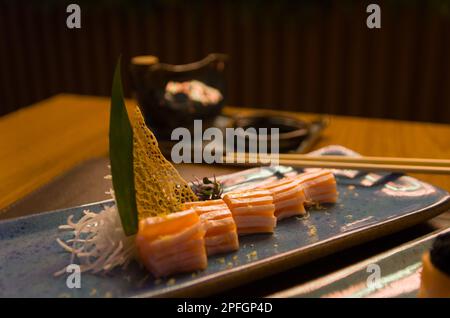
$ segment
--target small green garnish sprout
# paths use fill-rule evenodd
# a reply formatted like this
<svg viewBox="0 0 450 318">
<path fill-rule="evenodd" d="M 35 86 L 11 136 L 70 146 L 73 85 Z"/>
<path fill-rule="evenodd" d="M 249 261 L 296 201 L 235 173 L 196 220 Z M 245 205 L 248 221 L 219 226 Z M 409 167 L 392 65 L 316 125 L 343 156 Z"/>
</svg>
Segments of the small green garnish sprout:
<svg viewBox="0 0 450 318">
<path fill-rule="evenodd" d="M 215 176 L 214 176 L 213 180 L 208 179 L 210 178 L 205 177 L 201 180 L 196 177 L 196 181 L 193 182 L 191 187 L 193 191 L 201 201 L 220 199 L 223 192 L 223 188 L 221 183 L 217 180 Z"/>
</svg>

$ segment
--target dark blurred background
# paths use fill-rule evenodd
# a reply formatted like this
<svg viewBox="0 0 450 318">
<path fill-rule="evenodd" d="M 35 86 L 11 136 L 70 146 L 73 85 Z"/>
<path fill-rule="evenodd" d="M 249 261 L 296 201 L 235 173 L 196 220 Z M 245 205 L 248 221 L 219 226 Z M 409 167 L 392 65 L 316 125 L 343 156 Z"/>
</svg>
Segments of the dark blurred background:
<svg viewBox="0 0 450 318">
<path fill-rule="evenodd" d="M 180 1 L 174 0 L 146 1 L 0 1 L 0 116 L 60 92 L 99 95 L 109 95 L 114 66 L 120 53 L 127 64 L 134 55 L 152 54 L 169 63 L 186 63 L 201 59 L 210 52 L 229 53 L 230 61 L 227 72 L 228 105 L 257 107 L 301 111 L 440 122 L 450 122 L 450 1 L 350 1 Z M 366 25 L 366 7 L 370 2 L 381 5 L 382 29 L 368 29 Z M 66 24 L 66 6 L 72 2 L 81 5 L 81 29 L 67 29 Z M 125 81 L 127 95 L 131 96 L 129 77 Z"/>
</svg>

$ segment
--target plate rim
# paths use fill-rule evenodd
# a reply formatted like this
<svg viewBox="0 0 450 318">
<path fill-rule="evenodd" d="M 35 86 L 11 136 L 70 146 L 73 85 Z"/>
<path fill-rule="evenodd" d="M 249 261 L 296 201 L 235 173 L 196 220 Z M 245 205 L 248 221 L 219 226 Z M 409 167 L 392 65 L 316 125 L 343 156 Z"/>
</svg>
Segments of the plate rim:
<svg viewBox="0 0 450 318">
<path fill-rule="evenodd" d="M 229 269 L 211 274 L 203 278 L 198 279 L 194 282 L 190 281 L 158 291 L 144 291 L 130 297 L 138 298 L 161 297 L 199 297 L 212 294 L 280 272 L 312 261 L 317 259 L 366 242 L 372 239 L 379 238 L 400 230 L 407 228 L 436 216 L 450 209 L 450 194 L 446 192 L 446 196 L 439 201 L 427 207 L 399 216 L 348 231 L 322 241 L 316 242 L 306 247 L 302 247 L 281 253 L 234 268 Z M 309 253 L 310 254 L 306 261 L 301 261 L 300 258 Z M 358 238 L 357 242 L 353 244 L 348 244 L 351 240 L 355 240 Z M 318 252 L 319 249 L 330 251 L 331 252 Z M 251 278 L 246 277 L 250 273 L 252 274 Z M 238 281 L 238 283 L 230 283 L 230 281 Z M 372 235 L 378 232 L 380 235 Z M 405 218 L 409 221 L 404 223 Z M 411 221 L 413 216 L 417 217 Z M 378 231 L 381 227 L 382 231 Z"/>
<path fill-rule="evenodd" d="M 199 278 L 195 282 L 189 281 L 167 287 L 163 290 L 151 291 L 139 291 L 128 296 L 132 298 L 165 297 L 196 297 L 210 295 L 268 276 L 278 273 L 354 246 L 362 244 L 370 240 L 382 237 L 428 220 L 450 209 L 450 193 L 438 187 L 432 186 L 444 192 L 440 200 L 426 207 L 374 223 L 368 224 L 311 244 L 307 246 L 299 247 L 258 260 L 248 264 L 242 264 L 238 267 L 224 270 Z M 113 198 L 73 207 L 37 213 L 0 221 L 0 226 L 10 223 L 24 221 L 42 217 L 54 215 L 71 210 L 86 208 L 114 202 Z"/>
<path fill-rule="evenodd" d="M 450 232 L 450 227 L 439 229 L 393 248 L 381 253 L 375 255 L 369 258 L 335 271 L 322 277 L 313 280 L 290 288 L 279 292 L 274 293 L 268 296 L 268 298 L 289 298 L 307 297 L 309 293 L 331 284 L 335 283 L 367 267 L 367 265 L 379 262 L 379 261 L 384 260 L 400 252 L 407 250 L 436 237 L 441 234 Z"/>
</svg>

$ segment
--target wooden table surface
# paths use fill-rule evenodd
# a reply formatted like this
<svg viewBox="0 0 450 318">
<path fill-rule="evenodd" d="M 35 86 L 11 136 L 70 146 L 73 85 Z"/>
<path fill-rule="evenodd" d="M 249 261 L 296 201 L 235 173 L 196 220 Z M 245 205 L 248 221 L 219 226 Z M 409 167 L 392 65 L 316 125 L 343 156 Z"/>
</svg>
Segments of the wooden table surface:
<svg viewBox="0 0 450 318">
<path fill-rule="evenodd" d="M 0 118 L 0 201 L 0 210 L 29 194 L 59 175 L 88 159 L 107 155 L 108 149 L 109 98 L 62 94 L 51 98 Z M 406 122 L 389 120 L 336 116 L 330 116 L 330 124 L 324 133 L 323 138 L 317 143 L 316 148 L 332 144 L 339 144 L 366 155 L 382 156 L 450 158 L 450 125 Z M 414 175 L 420 178 L 450 191 L 450 177 L 441 175 Z M 225 114 L 253 111 L 251 109 L 233 108 L 225 108 Z M 308 119 L 316 115 L 296 113 L 300 117 Z M 134 102 L 130 100 L 127 105 L 132 107 Z"/>
<path fill-rule="evenodd" d="M 68 207 L 106 199 L 105 191 L 110 185 L 110 181 L 101 178 L 109 172 L 107 167 L 109 108 L 109 98 L 63 94 L 56 96 L 16 112 L 0 118 L 0 219 L 15 217 L 42 211 Z M 330 116 L 330 124 L 315 148 L 333 144 L 339 144 L 366 155 L 408 157 L 450 158 L 450 125 L 445 125 L 337 116 Z M 243 295 L 264 296 L 317 278 L 431 232 L 438 227 L 447 227 L 450 223 L 450 211 L 428 222 L 327 257 L 259 281 L 228 291 L 224 295 Z M 231 167 L 203 165 L 180 165 L 176 167 L 185 178 L 215 174 L 220 175 L 237 169 Z M 450 177 L 442 175 L 413 175 L 415 176 L 450 191 Z M 228 107 L 223 112 L 230 115 L 254 110 Z M 313 114 L 296 113 L 300 118 L 309 119 L 317 117 Z M 133 107 L 135 102 L 128 100 L 127 107 Z"/>
</svg>

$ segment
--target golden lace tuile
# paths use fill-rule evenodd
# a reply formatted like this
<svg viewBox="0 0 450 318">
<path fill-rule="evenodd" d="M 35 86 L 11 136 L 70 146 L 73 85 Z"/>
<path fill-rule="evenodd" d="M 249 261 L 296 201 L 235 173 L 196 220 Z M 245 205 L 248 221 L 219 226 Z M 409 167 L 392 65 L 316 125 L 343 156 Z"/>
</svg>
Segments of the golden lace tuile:
<svg viewBox="0 0 450 318">
<path fill-rule="evenodd" d="M 140 109 L 136 106 L 135 115 L 133 119 L 133 149 L 134 175 L 137 207 L 139 220 L 151 216 L 164 215 L 182 210 L 183 203 L 198 200 L 188 184 L 179 174 L 169 161 L 166 160 L 159 149 L 157 139 L 146 125 Z"/>
</svg>

